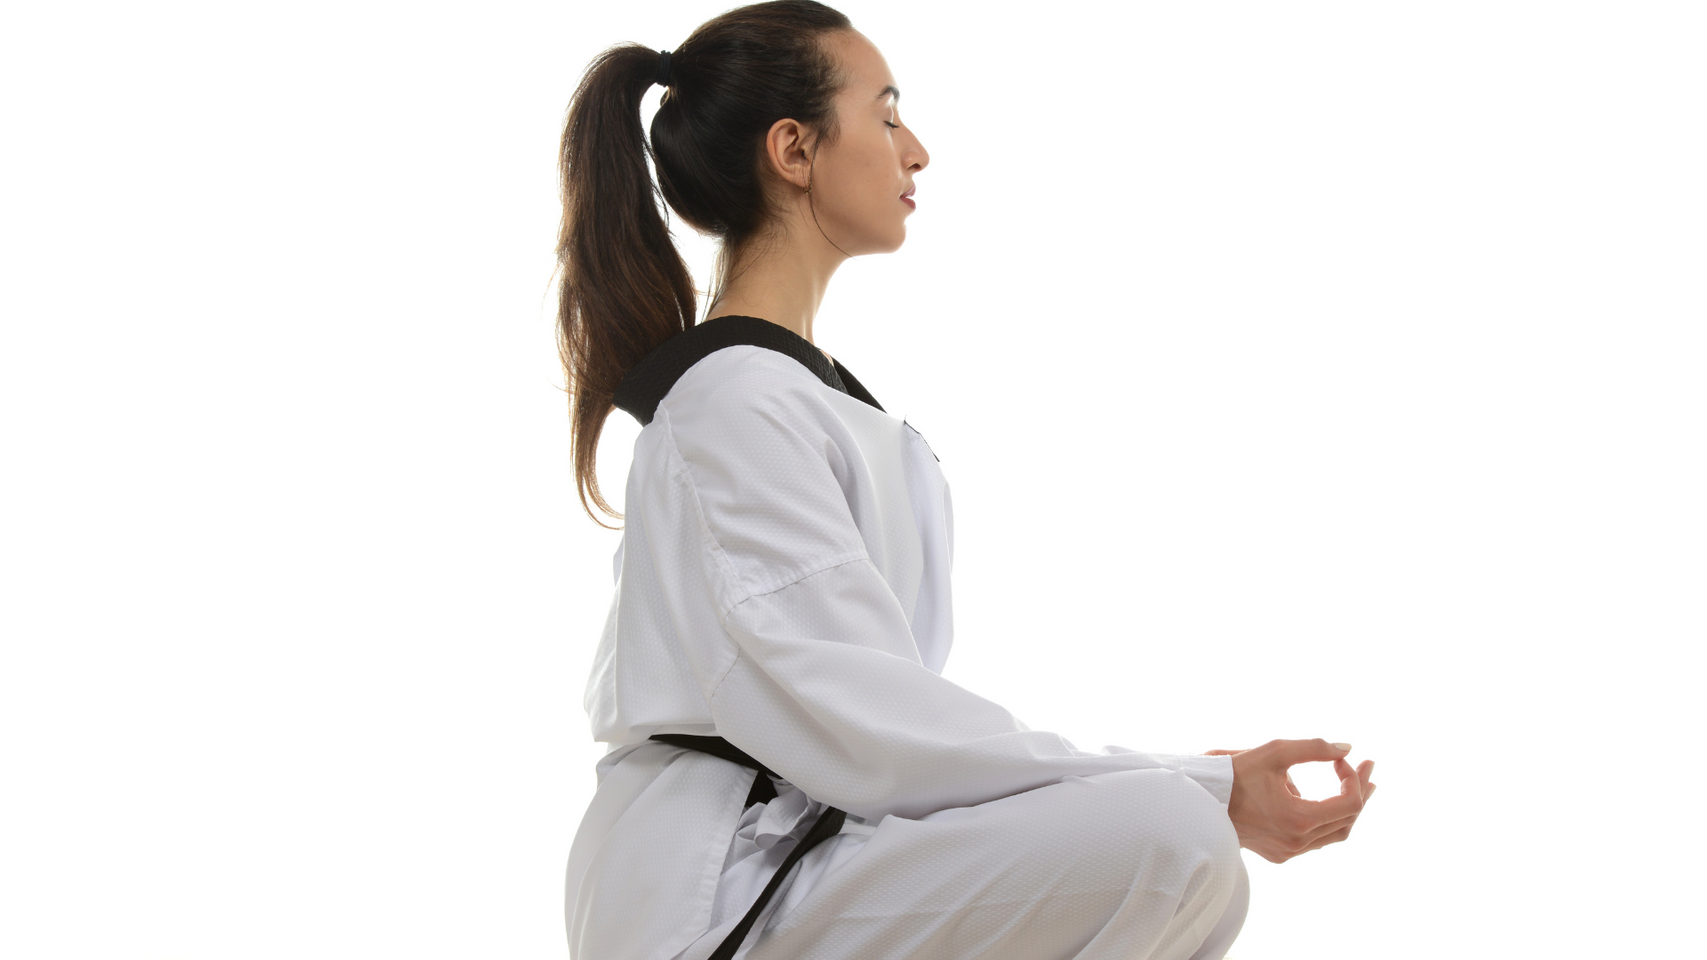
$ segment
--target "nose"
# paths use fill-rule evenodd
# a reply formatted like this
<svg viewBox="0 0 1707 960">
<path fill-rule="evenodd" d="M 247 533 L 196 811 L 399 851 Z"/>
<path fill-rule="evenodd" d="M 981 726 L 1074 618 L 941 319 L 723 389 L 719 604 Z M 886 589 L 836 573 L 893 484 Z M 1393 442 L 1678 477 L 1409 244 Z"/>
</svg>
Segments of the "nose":
<svg viewBox="0 0 1707 960">
<path fill-rule="evenodd" d="M 917 172 L 928 166 L 930 160 L 929 153 L 915 135 L 912 148 L 907 155 L 906 169 Z"/>
</svg>

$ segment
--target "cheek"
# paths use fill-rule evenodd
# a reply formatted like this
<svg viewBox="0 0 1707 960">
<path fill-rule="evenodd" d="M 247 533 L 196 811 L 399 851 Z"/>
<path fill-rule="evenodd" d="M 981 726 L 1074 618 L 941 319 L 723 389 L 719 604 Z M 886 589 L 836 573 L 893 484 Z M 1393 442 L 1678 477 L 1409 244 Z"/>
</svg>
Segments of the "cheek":
<svg viewBox="0 0 1707 960">
<path fill-rule="evenodd" d="M 836 192 L 835 205 L 837 213 L 854 221 L 867 220 L 874 217 L 882 218 L 905 209 L 899 198 L 897 168 L 891 144 L 886 140 L 880 143 L 863 144 L 861 149 L 843 151 L 833 172 L 845 187 Z M 833 170 L 825 169 L 821 173 L 830 174 Z"/>
<path fill-rule="evenodd" d="M 864 158 L 859 174 L 862 197 L 866 202 L 881 209 L 889 203 L 899 204 L 899 189 L 896 185 L 894 163 L 885 143 L 885 149 L 872 151 Z"/>
</svg>

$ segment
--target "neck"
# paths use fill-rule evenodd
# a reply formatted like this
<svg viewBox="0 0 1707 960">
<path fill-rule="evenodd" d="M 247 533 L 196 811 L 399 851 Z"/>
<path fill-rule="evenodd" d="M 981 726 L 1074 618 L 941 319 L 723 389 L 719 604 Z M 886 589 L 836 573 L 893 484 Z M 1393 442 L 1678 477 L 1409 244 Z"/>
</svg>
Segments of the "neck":
<svg viewBox="0 0 1707 960">
<path fill-rule="evenodd" d="M 803 205 L 789 220 L 785 236 L 772 245 L 755 245 L 755 255 L 744 263 L 736 263 L 731 281 L 707 314 L 707 319 L 732 314 L 757 317 L 782 325 L 814 344 L 813 322 L 832 276 L 847 257 L 823 235 Z"/>
</svg>

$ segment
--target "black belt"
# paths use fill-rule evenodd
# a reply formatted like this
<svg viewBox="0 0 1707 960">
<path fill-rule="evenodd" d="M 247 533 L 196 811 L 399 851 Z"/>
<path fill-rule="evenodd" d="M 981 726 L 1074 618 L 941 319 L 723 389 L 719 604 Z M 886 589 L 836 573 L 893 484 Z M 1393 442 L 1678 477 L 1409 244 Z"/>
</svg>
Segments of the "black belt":
<svg viewBox="0 0 1707 960">
<path fill-rule="evenodd" d="M 788 855 L 741 921 L 707 960 L 731 960 L 761 913 L 789 872 L 808 852 L 821 842 L 840 833 L 846 817 L 845 811 L 827 806 L 811 828 Z M 778 797 L 772 778 L 780 778 L 776 773 L 721 737 L 678 734 L 658 734 L 649 739 L 709 754 L 757 771 L 744 808 L 754 803 L 767 802 Z"/>
</svg>

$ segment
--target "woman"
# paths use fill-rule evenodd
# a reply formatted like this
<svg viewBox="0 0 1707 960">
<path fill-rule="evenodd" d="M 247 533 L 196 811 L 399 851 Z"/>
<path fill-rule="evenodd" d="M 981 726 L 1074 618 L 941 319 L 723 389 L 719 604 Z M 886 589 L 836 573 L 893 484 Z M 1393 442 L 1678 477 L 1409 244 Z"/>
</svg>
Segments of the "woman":
<svg viewBox="0 0 1707 960">
<path fill-rule="evenodd" d="M 1373 783 L 1344 762 L 1347 746 L 1278 740 L 1254 750 L 1195 756 L 1081 750 L 940 677 L 950 640 L 951 503 L 943 473 L 923 436 L 882 408 L 845 366 L 814 344 L 812 322 L 833 271 L 848 257 L 899 249 L 927 150 L 899 118 L 897 84 L 879 51 L 836 10 L 805 0 L 737 8 L 703 25 L 673 52 L 618 45 L 595 60 L 575 95 L 563 139 L 562 350 L 570 384 L 579 495 L 616 518 L 596 486 L 593 451 L 613 405 L 640 420 L 615 567 L 617 589 L 585 696 L 595 738 L 611 746 L 570 856 L 567 905 L 572 953 L 580 959 L 1221 957 L 1239 931 L 1247 905 L 1241 843 L 1276 861 L 1345 838 Z M 691 227 L 722 239 L 708 319 L 694 325 L 695 290 L 653 199 L 647 155 L 653 156 L 662 198 Z M 1317 805 L 1289 790 L 1288 764 L 1334 759 L 1345 785 L 1341 796 Z M 667 87 L 646 140 L 638 109 L 652 82 Z"/>
</svg>

